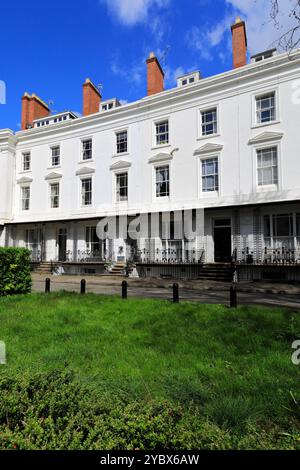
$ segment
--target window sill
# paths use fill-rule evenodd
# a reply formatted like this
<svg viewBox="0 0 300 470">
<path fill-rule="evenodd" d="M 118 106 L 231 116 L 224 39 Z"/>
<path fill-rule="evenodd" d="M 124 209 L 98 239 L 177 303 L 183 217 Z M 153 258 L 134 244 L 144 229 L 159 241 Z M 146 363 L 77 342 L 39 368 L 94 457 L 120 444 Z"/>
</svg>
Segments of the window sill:
<svg viewBox="0 0 300 470">
<path fill-rule="evenodd" d="M 154 199 L 155 202 L 159 202 L 163 203 L 170 202 L 170 196 L 165 196 L 159 197 L 155 196 Z"/>
<path fill-rule="evenodd" d="M 86 160 L 82 160 L 78 161 L 78 164 L 81 164 L 94 163 L 94 159 L 88 159 Z"/>
<path fill-rule="evenodd" d="M 158 145 L 152 147 L 151 150 L 156 150 L 158 149 L 171 147 L 171 145 L 169 142 L 168 144 L 164 144 Z"/>
<path fill-rule="evenodd" d="M 215 133 L 217 134 L 212 134 L 198 137 L 197 140 L 198 141 L 200 141 L 214 138 L 219 137 L 220 137 L 221 134 L 219 133 Z"/>
<path fill-rule="evenodd" d="M 278 120 L 275 121 L 271 121 L 266 123 L 256 124 L 251 126 L 251 129 L 257 129 L 270 126 L 274 125 L 279 124 L 282 122 Z"/>
<path fill-rule="evenodd" d="M 219 191 L 206 191 L 206 192 L 201 190 L 200 194 L 200 198 L 215 198 L 219 197 L 220 194 Z"/>
<path fill-rule="evenodd" d="M 18 173 L 20 174 L 27 174 L 32 173 L 32 170 L 23 170 Z"/>
<path fill-rule="evenodd" d="M 127 156 L 131 155 L 130 154 L 129 152 L 125 152 L 123 153 L 117 153 L 113 155 L 112 154 L 112 158 Z"/>
<path fill-rule="evenodd" d="M 263 192 L 261 193 L 273 191 L 278 191 L 278 185 L 276 184 L 273 184 L 269 185 L 257 186 L 257 192 Z"/>
<path fill-rule="evenodd" d="M 61 165 L 56 165 L 58 166 L 51 166 L 47 167 L 47 170 L 61 169 Z"/>
</svg>

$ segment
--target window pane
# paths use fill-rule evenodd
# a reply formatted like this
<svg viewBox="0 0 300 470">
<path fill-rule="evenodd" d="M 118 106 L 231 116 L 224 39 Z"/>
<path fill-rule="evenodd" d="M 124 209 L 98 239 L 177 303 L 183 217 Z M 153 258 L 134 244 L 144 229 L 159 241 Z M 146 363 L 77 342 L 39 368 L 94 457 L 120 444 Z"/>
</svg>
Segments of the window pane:
<svg viewBox="0 0 300 470">
<path fill-rule="evenodd" d="M 273 228 L 274 236 L 279 237 L 288 237 L 293 235 L 292 225 L 293 222 L 291 213 L 287 215 L 282 215 L 274 216 L 273 219 Z"/>
<path fill-rule="evenodd" d="M 117 146 L 117 153 L 123 153 L 127 152 L 127 131 L 123 131 L 116 134 Z"/>
<path fill-rule="evenodd" d="M 82 180 L 82 205 L 86 206 L 87 205 L 91 205 L 92 201 L 92 182 L 91 178 L 87 178 L 87 179 Z"/>
<path fill-rule="evenodd" d="M 216 108 L 213 109 L 201 112 L 202 128 L 202 135 L 209 135 L 217 133 L 217 112 Z"/>
<path fill-rule="evenodd" d="M 165 144 L 169 143 L 169 123 L 166 119 L 166 121 L 162 121 L 158 123 L 156 123 L 156 144 L 159 145 Z"/>
<path fill-rule="evenodd" d="M 164 166 L 166 167 L 162 167 L 156 168 L 156 196 L 159 197 L 164 197 L 169 196 L 169 166 Z"/>
<path fill-rule="evenodd" d="M 58 166 L 60 163 L 60 147 L 54 147 L 51 149 L 52 157 L 52 166 Z"/>
<path fill-rule="evenodd" d="M 272 93 L 259 97 L 256 98 L 257 116 L 257 121 L 258 123 L 262 123 L 269 122 L 275 120 L 275 93 Z"/>
<path fill-rule="evenodd" d="M 51 208 L 58 208 L 59 206 L 59 183 L 54 183 L 50 185 L 50 194 L 51 204 Z"/>
<path fill-rule="evenodd" d="M 116 176 L 117 188 L 117 202 L 126 201 L 127 201 L 128 197 L 128 173 L 123 173 L 121 174 L 117 174 Z"/>
<path fill-rule="evenodd" d="M 202 190 L 203 192 L 207 192 L 218 191 L 219 187 L 218 178 L 219 180 L 218 171 L 218 158 L 211 158 L 202 161 Z"/>
<path fill-rule="evenodd" d="M 258 182 L 258 186 L 276 184 L 278 183 L 277 153 L 277 147 L 273 147 L 273 148 L 258 150 L 257 153 Z"/>
<path fill-rule="evenodd" d="M 90 139 L 87 140 L 82 142 L 82 158 L 83 160 L 87 160 L 92 159 L 92 140 Z"/>
</svg>

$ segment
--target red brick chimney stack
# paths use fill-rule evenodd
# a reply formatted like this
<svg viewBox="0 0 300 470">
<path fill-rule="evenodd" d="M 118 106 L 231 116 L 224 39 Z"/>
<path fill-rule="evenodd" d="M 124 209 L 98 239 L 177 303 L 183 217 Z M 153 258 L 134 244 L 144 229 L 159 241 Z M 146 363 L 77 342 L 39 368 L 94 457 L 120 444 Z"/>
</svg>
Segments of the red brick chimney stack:
<svg viewBox="0 0 300 470">
<path fill-rule="evenodd" d="M 41 118 L 46 117 L 50 115 L 50 110 L 47 104 L 38 97 L 37 95 L 33 94 L 32 95 L 25 93 L 22 98 L 22 108 L 21 125 L 22 131 L 33 127 L 33 120 Z"/>
<path fill-rule="evenodd" d="M 245 22 L 241 20 L 241 18 L 237 16 L 235 23 L 231 26 L 232 36 L 233 58 L 233 66 L 235 69 L 247 65 L 247 39 Z"/>
<path fill-rule="evenodd" d="M 83 85 L 83 116 L 87 116 L 96 113 L 98 113 L 100 109 L 101 97 L 102 99 L 100 92 L 97 87 L 93 84 L 91 80 L 87 78 L 84 84 Z"/>
<path fill-rule="evenodd" d="M 154 94 L 162 92 L 164 89 L 164 73 L 158 60 L 155 56 L 153 52 L 152 52 L 146 62 L 147 64 L 147 95 L 150 96 Z"/>
</svg>

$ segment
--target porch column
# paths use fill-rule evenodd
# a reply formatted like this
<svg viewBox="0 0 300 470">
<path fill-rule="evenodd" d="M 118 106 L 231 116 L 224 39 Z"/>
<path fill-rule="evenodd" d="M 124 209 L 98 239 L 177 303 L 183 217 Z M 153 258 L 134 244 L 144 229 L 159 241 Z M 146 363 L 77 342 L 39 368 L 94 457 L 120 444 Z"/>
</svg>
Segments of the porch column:
<svg viewBox="0 0 300 470">
<path fill-rule="evenodd" d="M 262 230 L 261 217 L 261 213 L 260 208 L 256 208 L 253 212 L 253 231 L 254 253 L 254 259 L 257 261 L 263 261 L 263 254 L 262 256 L 263 248 L 263 239 Z"/>
<path fill-rule="evenodd" d="M 77 258 L 78 244 L 78 226 L 77 222 L 74 222 L 73 225 L 73 261 L 76 262 L 77 262 L 78 256 Z"/>
</svg>

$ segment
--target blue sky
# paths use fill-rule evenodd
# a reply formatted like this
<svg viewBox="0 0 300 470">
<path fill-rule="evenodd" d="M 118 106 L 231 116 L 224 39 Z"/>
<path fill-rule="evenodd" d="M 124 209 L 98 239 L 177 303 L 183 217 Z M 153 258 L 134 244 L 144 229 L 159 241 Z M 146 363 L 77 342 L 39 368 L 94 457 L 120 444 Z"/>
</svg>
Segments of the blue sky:
<svg viewBox="0 0 300 470">
<path fill-rule="evenodd" d="M 230 25 L 238 13 L 247 22 L 249 53 L 267 49 L 280 34 L 269 18 L 270 0 L 74 0 L 53 0 L 49 3 L 38 0 L 12 0 L 1 5 L 1 25 L 0 32 L 1 46 L 0 79 L 6 83 L 6 105 L 0 105 L 0 128 L 20 129 L 21 97 L 25 91 L 37 94 L 47 102 L 53 101 L 52 111 L 72 110 L 81 113 L 82 105 L 82 84 L 87 76 L 96 83 L 103 85 L 103 100 L 114 97 L 130 102 L 146 95 L 146 72 L 145 59 L 152 50 L 161 58 L 167 50 L 163 66 L 166 73 L 166 89 L 175 86 L 175 77 L 191 70 L 200 70 L 204 78 L 232 68 Z M 283 15 L 281 19 L 283 29 L 288 25 L 289 19 Z M 284 0 L 287 4 L 293 0 Z"/>
</svg>

